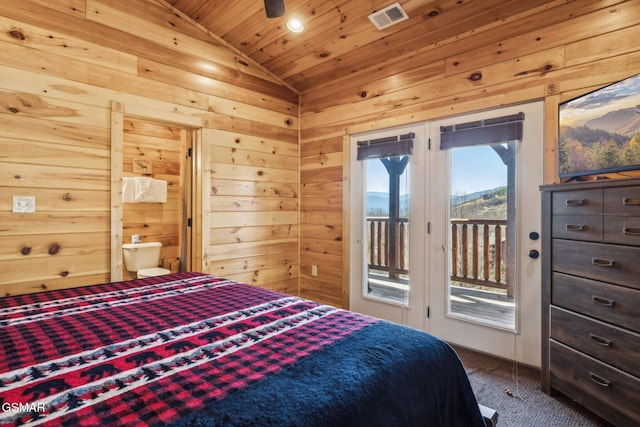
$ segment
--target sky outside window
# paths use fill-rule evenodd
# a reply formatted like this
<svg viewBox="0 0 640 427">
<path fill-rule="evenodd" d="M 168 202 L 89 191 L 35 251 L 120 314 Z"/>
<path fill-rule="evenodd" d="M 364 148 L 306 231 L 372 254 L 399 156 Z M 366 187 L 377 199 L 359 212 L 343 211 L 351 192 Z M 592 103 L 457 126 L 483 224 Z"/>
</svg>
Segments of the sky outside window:
<svg viewBox="0 0 640 427">
<path fill-rule="evenodd" d="M 474 146 L 451 150 L 452 160 L 452 168 L 457 172 L 452 178 L 451 187 L 451 194 L 467 194 L 506 186 L 506 175 L 504 171 L 505 166 L 496 152 L 489 146 Z M 388 192 L 388 173 L 380 160 L 367 162 L 368 173 L 368 192 Z M 400 194 L 407 194 L 407 180 L 401 179 L 400 188 Z"/>
</svg>

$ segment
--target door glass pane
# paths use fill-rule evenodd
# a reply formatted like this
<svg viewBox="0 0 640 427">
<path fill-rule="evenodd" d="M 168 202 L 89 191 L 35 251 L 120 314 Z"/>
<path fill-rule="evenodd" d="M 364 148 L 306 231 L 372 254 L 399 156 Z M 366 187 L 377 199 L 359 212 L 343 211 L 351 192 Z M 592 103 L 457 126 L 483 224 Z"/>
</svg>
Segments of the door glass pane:
<svg viewBox="0 0 640 427">
<path fill-rule="evenodd" d="M 364 283 L 364 295 L 387 302 L 404 305 L 408 303 L 409 287 L 409 187 L 408 183 L 409 171 L 409 156 L 366 160 L 366 205 L 364 223 L 367 241 L 363 248 L 366 261 L 366 271 Z"/>
<path fill-rule="evenodd" d="M 448 299 L 447 315 L 511 330 L 515 329 L 515 255 L 515 143 L 463 147 L 450 150 L 451 161 L 449 225 L 450 229 Z"/>
</svg>

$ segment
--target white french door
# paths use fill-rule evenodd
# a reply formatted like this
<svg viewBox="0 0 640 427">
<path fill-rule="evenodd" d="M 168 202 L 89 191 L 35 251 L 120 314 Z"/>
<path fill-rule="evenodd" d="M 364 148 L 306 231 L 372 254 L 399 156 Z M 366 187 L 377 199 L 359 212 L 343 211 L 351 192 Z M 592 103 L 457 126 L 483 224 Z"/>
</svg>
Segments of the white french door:
<svg viewBox="0 0 640 427">
<path fill-rule="evenodd" d="M 450 342 L 533 365 L 540 364 L 540 261 L 532 251 L 539 251 L 540 213 L 538 185 L 542 184 L 543 103 L 536 102 L 352 136 L 350 142 L 350 309 L 424 330 Z M 508 144 L 476 144 L 453 149 L 440 149 L 441 127 L 519 114 L 524 113 L 522 140 Z M 413 150 L 409 156 L 397 156 L 393 161 L 377 159 L 357 160 L 358 142 L 384 139 L 409 133 L 413 134 Z M 386 207 L 395 190 L 399 192 L 400 214 L 395 219 Z M 401 164 L 398 174 L 399 186 L 389 179 L 393 164 Z M 396 248 L 395 261 L 389 262 L 389 246 Z M 468 309 L 472 306 L 486 311 L 477 315 Z M 395 238 L 390 238 L 388 227 L 396 227 Z"/>
<path fill-rule="evenodd" d="M 432 224 L 430 237 L 427 243 L 429 279 L 428 297 L 430 310 L 429 332 L 450 342 L 536 366 L 540 365 L 540 289 L 541 277 L 539 253 L 540 211 L 540 198 L 538 186 L 542 184 L 543 126 L 543 103 L 537 102 L 444 119 L 431 122 L 429 128 L 433 149 L 430 156 L 430 182 L 431 199 L 441 203 L 431 203 L 428 215 Z M 524 113 L 522 140 L 499 144 L 485 144 L 475 141 L 451 149 L 440 149 L 442 131 L 453 125 L 475 125 L 501 117 L 511 117 Z"/>
<path fill-rule="evenodd" d="M 424 220 L 424 178 L 427 167 L 425 160 L 425 124 L 417 124 L 352 136 L 350 143 L 350 198 L 350 309 L 424 330 L 425 326 L 425 298 L 426 292 L 424 273 L 424 236 L 426 232 L 426 224 Z M 411 152 L 384 158 L 358 159 L 358 141 L 382 141 L 395 138 L 400 139 L 411 134 L 412 146 Z"/>
</svg>

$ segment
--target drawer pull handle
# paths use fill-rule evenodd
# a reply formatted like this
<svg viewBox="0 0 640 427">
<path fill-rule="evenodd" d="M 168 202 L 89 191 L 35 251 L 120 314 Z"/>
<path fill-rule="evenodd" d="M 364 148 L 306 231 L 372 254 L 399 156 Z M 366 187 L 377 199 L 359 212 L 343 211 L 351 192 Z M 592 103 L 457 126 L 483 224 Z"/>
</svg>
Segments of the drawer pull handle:
<svg viewBox="0 0 640 427">
<path fill-rule="evenodd" d="M 580 206 L 584 204 L 585 200 L 583 199 L 570 199 L 565 201 L 566 206 Z"/>
<path fill-rule="evenodd" d="M 580 224 L 566 224 L 565 229 L 566 227 L 566 231 L 575 232 L 584 231 L 585 227 L 584 225 Z"/>
<path fill-rule="evenodd" d="M 596 304 L 602 305 L 604 306 L 613 307 L 615 303 L 615 300 L 610 299 L 601 297 L 594 295 L 592 295 L 592 302 Z"/>
<path fill-rule="evenodd" d="M 599 336 L 592 333 L 590 333 L 589 336 L 590 340 L 602 346 L 604 346 L 610 348 L 612 347 L 612 341 L 608 339 Z"/>
<path fill-rule="evenodd" d="M 623 233 L 624 235 L 635 236 L 640 236 L 640 229 L 638 228 L 624 227 L 623 229 Z"/>
<path fill-rule="evenodd" d="M 623 201 L 623 205 L 626 206 L 639 206 L 640 204 L 640 199 L 638 198 L 624 198 Z"/>
<path fill-rule="evenodd" d="M 615 261 L 613 260 L 600 259 L 596 258 L 592 258 L 592 264 L 597 266 L 604 267 L 613 267 Z"/>
<path fill-rule="evenodd" d="M 605 379 L 592 372 L 589 372 L 589 376 L 592 381 L 601 386 L 606 388 L 610 388 L 611 386 L 611 381 Z"/>
</svg>

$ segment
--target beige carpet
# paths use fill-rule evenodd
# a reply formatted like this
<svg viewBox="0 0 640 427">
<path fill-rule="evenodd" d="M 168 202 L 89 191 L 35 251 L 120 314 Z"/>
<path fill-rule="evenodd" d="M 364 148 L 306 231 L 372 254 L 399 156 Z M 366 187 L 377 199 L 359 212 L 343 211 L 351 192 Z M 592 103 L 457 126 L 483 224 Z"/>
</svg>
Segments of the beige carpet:
<svg viewBox="0 0 640 427">
<path fill-rule="evenodd" d="M 591 426 L 602 427 L 609 427 L 610 425 L 592 413 L 562 395 L 551 397 L 542 392 L 540 388 L 540 370 L 528 366 L 516 365 L 513 362 L 454 346 L 464 364 L 477 399 L 480 404 L 487 406 L 498 411 L 498 427 L 541 427 L 587 427 Z"/>
</svg>

